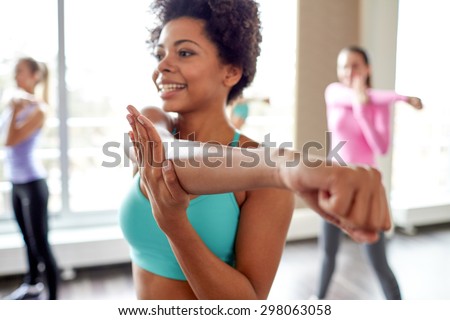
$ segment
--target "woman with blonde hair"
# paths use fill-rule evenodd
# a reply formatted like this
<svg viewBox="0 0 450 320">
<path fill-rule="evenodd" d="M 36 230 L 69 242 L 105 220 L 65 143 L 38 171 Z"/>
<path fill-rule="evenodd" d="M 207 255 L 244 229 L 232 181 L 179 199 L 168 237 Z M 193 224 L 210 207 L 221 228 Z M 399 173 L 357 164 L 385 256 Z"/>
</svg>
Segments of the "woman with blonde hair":
<svg viewBox="0 0 450 320">
<path fill-rule="evenodd" d="M 12 184 L 12 203 L 16 219 L 22 233 L 27 250 L 28 266 L 28 271 L 21 286 L 4 299 L 16 300 L 40 298 L 45 286 L 41 279 L 41 263 L 44 267 L 43 273 L 48 290 L 48 299 L 56 299 L 59 276 L 57 266 L 48 239 L 48 205 L 49 193 L 46 181 L 46 172 L 35 153 L 45 120 L 45 111 L 48 101 L 48 70 L 45 64 L 41 63 L 30 57 L 25 57 L 18 60 L 15 69 L 15 79 L 19 92 L 9 103 L 9 124 L 6 130 L 5 144 L 6 148 L 6 174 Z M 43 88 L 40 100 L 35 94 L 36 89 L 41 83 Z"/>
</svg>

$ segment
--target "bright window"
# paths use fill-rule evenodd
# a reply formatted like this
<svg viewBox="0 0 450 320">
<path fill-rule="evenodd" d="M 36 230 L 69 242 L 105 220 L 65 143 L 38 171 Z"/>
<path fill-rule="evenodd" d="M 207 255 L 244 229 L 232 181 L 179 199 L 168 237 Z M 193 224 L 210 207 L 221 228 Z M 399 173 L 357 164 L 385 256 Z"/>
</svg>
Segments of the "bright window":
<svg viewBox="0 0 450 320">
<path fill-rule="evenodd" d="M 400 93 L 417 96 L 423 99 L 424 109 L 418 112 L 404 104 L 397 104 L 393 156 L 393 173 L 392 198 L 394 206 L 425 206 L 450 202 L 450 109 L 448 101 L 448 89 L 450 69 L 450 48 L 447 41 L 450 24 L 448 17 L 450 10 L 450 2 L 437 0 L 424 1 L 418 0 L 401 0 L 399 6 L 396 90 Z"/>
<path fill-rule="evenodd" d="M 248 120 L 242 131 L 252 138 L 260 142 L 264 142 L 264 136 L 270 133 L 270 139 L 279 145 L 283 142 L 293 142 L 294 132 L 295 87 L 296 75 L 297 11 L 297 1 L 283 1 L 283 5 L 276 1 L 270 0 L 260 0 L 260 15 L 262 26 L 262 35 L 261 54 L 258 60 L 257 73 L 252 86 L 244 91 L 244 96 L 258 98 L 270 97 L 270 105 L 255 102 L 250 105 L 250 111 Z"/>
<path fill-rule="evenodd" d="M 93 1 L 19 0 L 8 2 L 8 8 L 2 8 L 4 1 L 0 5 L 0 28 L 9 32 L 0 32 L 0 92 L 3 101 L 7 101 L 8 92 L 14 87 L 14 67 L 18 57 L 31 56 L 48 64 L 51 76 L 51 109 L 42 139 L 39 154 L 48 172 L 48 182 L 51 194 L 49 207 L 51 214 L 67 217 L 73 213 L 100 213 L 109 212 L 115 214 L 122 196 L 131 179 L 131 169 L 124 166 L 123 156 L 124 136 L 129 130 L 125 119 L 127 104 L 135 104 L 138 108 L 155 103 L 156 93 L 150 78 L 153 67 L 146 43 L 148 31 L 146 27 L 149 19 L 148 4 L 140 1 Z M 9 218 L 13 215 L 10 203 L 10 183 L 5 179 L 2 164 L 0 170 L 0 218 Z M 58 79 L 58 59 L 64 59 L 66 79 Z M 63 39 L 58 41 L 59 21 L 65 21 Z M 114 153 L 116 158 L 104 154 L 104 146 L 112 142 L 108 154 Z M 101 165 L 114 162 L 119 156 L 121 160 L 114 167 Z M 67 98 L 62 103 L 58 95 L 62 91 Z M 0 149 L 0 164 L 4 158 L 4 150 Z M 66 154 L 68 161 L 66 165 L 61 160 Z M 65 4 L 64 10 L 57 10 L 60 4 Z M 71 219 L 76 223 L 80 219 Z"/>
<path fill-rule="evenodd" d="M 128 124 L 125 118 L 127 104 L 133 104 L 138 108 L 153 104 L 157 97 L 151 80 L 152 70 L 152 60 L 145 41 L 148 35 L 147 26 L 149 18 L 147 1 L 116 1 L 100 0 L 92 1 L 66 1 L 65 13 L 66 25 L 65 36 L 66 50 L 68 105 L 68 125 L 69 185 L 69 208 L 76 212 L 93 212 L 101 210 L 116 210 L 130 181 L 131 168 L 124 168 L 123 160 L 114 167 L 101 166 L 103 162 L 114 163 L 113 157 L 104 155 L 102 147 L 109 142 L 121 143 L 120 149 L 113 146 L 108 148 L 108 152 L 114 152 L 123 159 L 124 138 L 128 139 Z"/>
</svg>

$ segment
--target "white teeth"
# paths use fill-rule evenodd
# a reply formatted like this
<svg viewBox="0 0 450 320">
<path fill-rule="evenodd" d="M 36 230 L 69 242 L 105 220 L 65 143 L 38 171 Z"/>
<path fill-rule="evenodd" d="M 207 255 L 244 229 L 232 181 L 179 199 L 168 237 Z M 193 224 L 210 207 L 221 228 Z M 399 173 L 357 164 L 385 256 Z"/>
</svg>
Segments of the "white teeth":
<svg viewBox="0 0 450 320">
<path fill-rule="evenodd" d="M 162 92 L 168 92 L 176 90 L 185 88 L 186 86 L 187 85 L 179 84 L 160 84 L 159 86 L 158 84 L 158 89 Z"/>
</svg>

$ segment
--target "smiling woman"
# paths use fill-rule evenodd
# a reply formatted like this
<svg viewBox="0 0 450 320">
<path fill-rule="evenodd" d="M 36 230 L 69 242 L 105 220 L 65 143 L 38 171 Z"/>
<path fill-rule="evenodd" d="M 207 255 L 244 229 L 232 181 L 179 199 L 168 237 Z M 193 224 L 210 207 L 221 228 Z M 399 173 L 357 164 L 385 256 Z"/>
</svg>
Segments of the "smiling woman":
<svg viewBox="0 0 450 320">
<path fill-rule="evenodd" d="M 139 173 L 135 178 L 135 184 L 121 209 L 121 223 L 125 234 L 132 247 L 133 273 L 139 299 L 158 299 L 267 298 L 280 259 L 293 209 L 293 195 L 286 190 L 272 189 L 232 192 L 195 197 L 183 196 L 181 206 L 168 210 L 161 197 L 159 204 L 150 206 L 151 197 L 144 181 Z M 176 138 L 204 142 L 213 141 L 234 147 L 244 144 L 256 147 L 257 143 L 235 131 L 225 112 L 226 105 L 237 97 L 252 81 L 256 71 L 256 64 L 261 38 L 257 4 L 252 0 L 218 1 L 203 1 L 170 0 L 154 2 L 152 8 L 161 22 L 151 33 L 151 42 L 158 63 L 153 78 L 162 102 L 162 111 L 157 108 L 148 108 L 143 111 L 145 115 L 174 134 Z M 154 219 L 150 212 L 157 216 L 161 206 L 165 208 L 162 212 L 172 214 L 181 218 L 169 229 L 160 229 L 161 220 Z M 189 240 L 180 242 L 173 237 L 173 231 Z M 168 112 L 176 112 L 177 118 L 171 117 Z M 273 224 L 278 226 L 276 233 L 272 228 Z"/>
<path fill-rule="evenodd" d="M 233 85 L 223 85 L 224 78 L 228 77 L 230 82 L 234 80 L 230 77 L 234 75 L 237 81 L 242 71 L 230 64 L 222 64 L 218 57 L 218 50 L 215 45 L 202 34 L 206 23 L 201 20 L 189 18 L 179 18 L 175 21 L 170 21 L 161 32 L 155 55 L 158 61 L 158 71 L 154 73 L 153 79 L 159 89 L 160 97 L 163 101 L 163 109 L 167 112 L 193 111 L 202 108 L 212 108 L 219 110 L 223 109 L 223 99 L 217 99 L 216 94 L 220 94 L 226 100 L 229 89 Z M 177 34 L 176 38 L 172 38 L 171 34 Z M 221 92 L 213 92 L 219 90 Z"/>
</svg>

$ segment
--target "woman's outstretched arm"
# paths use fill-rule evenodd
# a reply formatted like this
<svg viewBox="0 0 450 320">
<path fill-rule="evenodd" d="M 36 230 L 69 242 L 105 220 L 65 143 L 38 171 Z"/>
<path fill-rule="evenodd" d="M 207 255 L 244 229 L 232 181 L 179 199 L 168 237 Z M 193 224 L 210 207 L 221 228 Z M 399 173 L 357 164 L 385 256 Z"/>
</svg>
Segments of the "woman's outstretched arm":
<svg viewBox="0 0 450 320">
<path fill-rule="evenodd" d="M 141 175 L 176 175 L 183 189 L 190 194 L 207 194 L 263 188 L 280 188 L 289 189 L 301 196 L 309 206 L 329 221 L 337 225 L 349 233 L 355 240 L 371 242 L 376 240 L 378 231 L 390 229 L 390 220 L 386 197 L 380 174 L 376 169 L 365 167 L 346 167 L 331 163 L 319 158 L 313 159 L 304 159 L 300 153 L 292 150 L 287 150 L 263 148 L 249 149 L 188 141 L 175 140 L 166 129 L 155 127 L 149 119 L 142 115 L 134 107 L 129 107 L 130 113 L 127 117 L 137 136 L 132 135 L 141 169 Z M 163 165 L 167 167 L 166 158 L 171 160 L 170 170 L 162 170 Z"/>
</svg>

